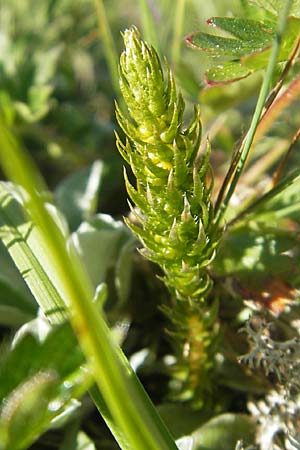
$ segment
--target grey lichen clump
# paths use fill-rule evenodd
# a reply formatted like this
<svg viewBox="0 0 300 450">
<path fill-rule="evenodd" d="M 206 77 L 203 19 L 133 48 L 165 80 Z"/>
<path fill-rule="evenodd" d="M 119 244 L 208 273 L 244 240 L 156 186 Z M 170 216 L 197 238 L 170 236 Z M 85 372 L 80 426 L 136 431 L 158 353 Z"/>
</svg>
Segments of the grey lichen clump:
<svg viewBox="0 0 300 450">
<path fill-rule="evenodd" d="M 157 54 L 154 49 L 141 40 L 137 30 L 133 28 L 124 32 L 125 51 L 121 54 L 120 67 L 120 87 L 130 115 L 128 120 L 117 105 L 116 109 L 117 119 L 127 138 L 125 144 L 117 136 L 117 145 L 121 154 L 131 167 L 136 179 L 136 188 L 131 185 L 125 172 L 126 188 L 131 201 L 131 209 L 135 219 L 131 221 L 127 219 L 127 224 L 143 244 L 142 253 L 161 267 L 164 273 L 164 280 L 174 299 L 174 303 L 168 312 L 180 336 L 182 357 L 193 372 L 189 384 L 198 385 L 196 378 L 212 364 L 208 357 L 213 339 L 212 334 L 206 330 L 211 327 L 217 315 L 203 305 L 211 284 L 207 271 L 207 267 L 213 259 L 219 236 L 214 226 L 214 218 L 211 196 L 213 181 L 209 159 L 210 149 L 208 143 L 204 152 L 200 152 L 201 128 L 199 107 L 195 107 L 194 118 L 188 127 L 184 128 L 183 122 L 184 102 L 181 94 L 177 93 L 174 77 L 170 69 L 166 66 L 166 78 Z M 180 368 L 180 377 L 185 378 Z M 196 349 L 196 356 L 191 353 Z"/>
<path fill-rule="evenodd" d="M 277 377 L 278 381 L 285 389 L 287 394 L 291 391 L 296 391 L 300 392 L 300 337 L 295 337 L 292 339 L 281 342 L 274 340 L 270 337 L 268 327 L 260 325 L 257 330 L 253 329 L 248 321 L 242 330 L 247 332 L 251 345 L 251 350 L 245 355 L 240 358 L 240 362 L 246 363 L 253 369 L 262 367 L 267 376 L 272 373 Z"/>
<path fill-rule="evenodd" d="M 248 364 L 251 369 L 263 369 L 266 375 L 273 375 L 272 383 L 274 388 L 267 394 L 265 399 L 261 399 L 257 401 L 252 401 L 248 403 L 249 410 L 256 420 L 259 425 L 256 440 L 261 450 L 300 449 L 300 436 L 299 427 L 300 405 L 300 385 L 299 381 L 300 373 L 299 354 L 300 356 L 300 341 L 299 334 L 291 339 L 283 341 L 275 341 L 270 335 L 270 324 L 260 323 L 258 327 L 253 328 L 249 321 L 243 329 L 247 334 L 250 342 L 250 352 L 240 358 L 240 362 Z"/>
</svg>

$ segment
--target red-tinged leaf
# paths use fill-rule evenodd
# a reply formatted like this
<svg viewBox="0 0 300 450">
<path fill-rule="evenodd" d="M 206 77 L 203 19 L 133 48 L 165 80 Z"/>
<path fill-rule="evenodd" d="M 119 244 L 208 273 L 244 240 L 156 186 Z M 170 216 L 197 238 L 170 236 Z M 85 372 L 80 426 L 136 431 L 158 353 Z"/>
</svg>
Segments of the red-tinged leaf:
<svg viewBox="0 0 300 450">
<path fill-rule="evenodd" d="M 207 20 L 207 24 L 221 29 L 229 33 L 233 36 L 241 40 L 248 41 L 252 41 L 259 44 L 264 43 L 268 43 L 274 36 L 276 29 L 276 22 L 270 21 L 259 21 L 248 19 L 244 19 L 232 17 L 213 17 Z"/>
<path fill-rule="evenodd" d="M 271 21 L 259 21 L 243 19 L 215 17 L 208 20 L 208 24 L 219 28 L 227 33 L 230 33 L 231 37 L 218 36 L 200 32 L 193 33 L 186 38 L 186 42 L 192 47 L 202 50 L 209 53 L 215 57 L 232 57 L 235 61 L 227 61 L 209 69 L 205 74 L 205 81 L 208 86 L 212 86 L 221 84 L 225 84 L 240 80 L 259 70 L 265 69 L 269 61 L 271 48 L 275 33 L 275 23 Z M 291 16 L 288 20 L 287 29 L 282 39 L 280 50 L 278 57 L 278 63 L 281 64 L 289 60 L 300 33 L 300 19 Z"/>
<path fill-rule="evenodd" d="M 300 33 L 300 20 L 296 18 L 289 18 L 286 32 L 282 38 L 282 42 L 277 60 L 279 62 L 284 62 L 288 61 L 295 46 L 296 42 L 299 37 Z M 245 55 L 240 59 L 241 64 L 249 69 L 256 70 L 264 69 L 267 65 L 270 57 L 271 46 L 270 46 L 263 49 L 263 51 L 256 51 L 249 55 Z"/>
<path fill-rule="evenodd" d="M 253 72 L 247 68 L 243 67 L 240 63 L 236 62 L 225 62 L 214 67 L 205 72 L 205 81 L 208 86 L 213 86 L 213 85 L 230 83 L 245 78 Z"/>
<path fill-rule="evenodd" d="M 222 83 L 209 85 L 201 91 L 200 96 L 201 103 L 207 104 L 214 108 L 215 110 L 219 111 L 223 111 L 228 108 L 232 107 L 255 93 L 257 94 L 258 89 L 261 82 L 261 75 L 257 72 L 250 77 L 242 79 L 234 83 Z"/>
<path fill-rule="evenodd" d="M 282 93 L 274 102 L 270 108 L 264 116 L 260 122 L 256 131 L 255 140 L 262 136 L 265 135 L 275 121 L 282 112 L 287 109 L 292 102 L 299 98 L 300 94 L 300 77 L 292 81 L 292 82 Z"/>
<path fill-rule="evenodd" d="M 252 52 L 253 48 L 246 42 L 236 39 L 232 38 L 227 38 L 219 36 L 212 35 L 207 33 L 199 32 L 195 32 L 186 37 L 186 42 L 189 46 L 206 52 L 212 54 L 210 55 L 215 57 L 224 56 L 230 56 L 234 58 L 241 57 Z"/>
<path fill-rule="evenodd" d="M 215 17 L 208 20 L 208 24 L 230 33 L 231 37 L 218 36 L 202 32 L 195 32 L 186 37 L 186 41 L 189 46 L 208 52 L 214 56 L 224 56 L 239 57 L 259 51 L 270 45 L 274 36 L 274 25 L 271 21 L 261 22 L 244 19 Z"/>
</svg>

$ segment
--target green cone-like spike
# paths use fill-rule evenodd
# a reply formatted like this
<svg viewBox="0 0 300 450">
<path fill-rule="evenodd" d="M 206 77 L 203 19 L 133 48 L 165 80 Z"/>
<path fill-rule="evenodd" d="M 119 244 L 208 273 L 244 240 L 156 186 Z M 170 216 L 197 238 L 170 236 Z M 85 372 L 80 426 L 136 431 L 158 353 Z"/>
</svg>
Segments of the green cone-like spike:
<svg viewBox="0 0 300 450">
<path fill-rule="evenodd" d="M 120 65 L 120 87 L 129 112 L 128 120 L 117 107 L 117 119 L 128 139 L 124 145 L 117 137 L 117 146 L 124 159 L 130 164 L 137 181 L 136 189 L 126 180 L 127 191 L 131 201 L 140 211 L 134 216 L 139 225 L 125 221 L 145 247 L 143 253 L 146 257 L 160 265 L 164 272 L 164 280 L 174 298 L 174 307 L 167 312 L 174 324 L 178 324 L 179 312 L 184 315 L 181 328 L 177 326 L 177 334 L 181 340 L 182 363 L 188 348 L 192 351 L 196 346 L 201 355 L 199 368 L 193 358 L 193 368 L 189 367 L 193 383 L 186 388 L 190 392 L 197 390 L 196 378 L 204 387 L 203 374 L 212 365 L 208 350 L 213 339 L 203 321 L 203 305 L 211 284 L 207 271 L 207 265 L 212 261 L 219 236 L 213 230 L 213 210 L 211 202 L 212 178 L 209 161 L 210 149 L 208 144 L 205 154 L 198 156 L 201 139 L 201 128 L 199 108 L 195 108 L 194 118 L 186 129 L 183 125 L 184 100 L 177 92 L 174 77 L 167 66 L 165 76 L 158 57 L 154 49 L 141 40 L 138 31 L 134 28 L 124 32 L 125 50 L 121 56 Z M 194 324 L 198 319 L 201 323 L 201 337 L 190 330 L 183 330 L 187 323 Z M 197 339 L 197 345 L 190 341 L 190 337 Z"/>
</svg>

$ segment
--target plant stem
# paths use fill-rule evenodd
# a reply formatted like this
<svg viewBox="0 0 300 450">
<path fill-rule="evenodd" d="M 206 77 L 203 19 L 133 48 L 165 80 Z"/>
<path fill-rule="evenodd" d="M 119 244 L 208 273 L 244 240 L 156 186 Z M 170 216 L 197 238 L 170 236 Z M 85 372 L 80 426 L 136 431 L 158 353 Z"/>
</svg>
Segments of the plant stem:
<svg viewBox="0 0 300 450">
<path fill-rule="evenodd" d="M 232 175 L 232 180 L 225 195 L 223 202 L 219 202 L 216 212 L 215 221 L 216 219 L 216 224 L 219 224 L 225 213 L 245 165 L 261 116 L 266 100 L 267 100 L 271 82 L 280 48 L 283 33 L 284 33 L 291 4 L 292 4 L 292 0 L 286 0 L 278 23 L 277 31 L 271 52 L 269 61 L 261 88 L 252 120 L 248 131 L 243 142 L 238 156 L 239 156 L 235 172 Z M 231 177 L 227 177 L 226 182 L 228 182 Z"/>
<path fill-rule="evenodd" d="M 114 90 L 117 96 L 119 97 L 120 89 L 119 91 L 118 70 L 118 55 L 113 38 L 112 34 L 107 17 L 104 5 L 102 0 L 95 0 L 95 7 L 97 15 L 99 28 L 99 33 L 103 43 L 103 50 L 110 74 Z"/>
<path fill-rule="evenodd" d="M 288 159 L 300 137 L 300 128 L 298 128 L 298 129 L 294 135 L 290 144 L 287 151 L 284 156 L 281 160 L 273 176 L 273 186 L 275 186 L 278 182 L 282 175 L 284 169 L 286 165 Z"/>
<path fill-rule="evenodd" d="M 116 440 L 121 434 L 126 440 L 126 445 L 119 441 L 119 445 L 125 450 L 177 450 L 176 445 L 157 413 L 153 405 L 119 347 L 115 344 L 103 315 L 92 301 L 94 293 L 87 275 L 76 252 L 72 247 L 68 249 L 64 238 L 60 230 L 48 212 L 41 197 L 41 183 L 34 182 L 40 178 L 37 170 L 27 154 L 22 150 L 8 130 L 0 122 L 0 160 L 7 177 L 22 186 L 27 194 L 24 199 L 26 208 L 33 222 L 39 228 L 41 238 L 48 251 L 49 257 L 60 278 L 60 286 L 63 291 L 63 297 L 68 300 L 69 312 L 69 317 L 88 362 L 92 374 L 119 432 L 115 434 Z"/>
<path fill-rule="evenodd" d="M 300 37 L 298 37 L 295 46 L 289 59 L 286 64 L 284 69 L 281 74 L 280 78 L 274 88 L 270 93 L 269 96 L 266 101 L 264 116 L 268 111 L 270 105 L 271 106 L 275 98 L 276 98 L 282 87 L 284 82 L 288 75 L 292 67 L 295 63 L 296 62 L 299 51 L 300 41 Z"/>
</svg>

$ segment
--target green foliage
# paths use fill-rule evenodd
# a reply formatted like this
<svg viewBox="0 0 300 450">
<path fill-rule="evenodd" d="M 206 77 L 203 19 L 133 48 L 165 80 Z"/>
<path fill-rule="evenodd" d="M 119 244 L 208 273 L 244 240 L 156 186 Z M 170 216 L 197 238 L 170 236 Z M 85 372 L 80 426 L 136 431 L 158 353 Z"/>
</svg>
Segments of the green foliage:
<svg viewBox="0 0 300 450">
<path fill-rule="evenodd" d="M 201 448 L 209 450 L 217 450 L 221 448 L 225 450 L 232 450 L 238 439 L 243 438 L 246 445 L 252 442 L 255 426 L 254 421 L 246 415 L 238 414 L 227 414 L 217 416 L 209 421 L 198 430 L 192 434 L 196 444 L 200 450 Z"/>
<path fill-rule="evenodd" d="M 212 420 L 208 420 L 202 412 L 196 411 L 185 405 L 178 405 L 170 404 L 160 406 L 160 412 L 174 436 L 179 436 L 190 435 L 194 439 L 193 448 L 199 450 L 218 450 L 221 448 L 225 450 L 233 450 L 236 442 L 242 437 L 246 445 L 252 443 L 255 430 L 255 423 L 249 416 L 241 414 L 235 414 L 229 413 L 215 416 Z"/>
<path fill-rule="evenodd" d="M 282 10 L 285 2 L 282 0 L 249 0 L 250 2 L 251 3 L 270 12 L 275 15 L 279 15 Z M 289 14 L 292 16 L 299 17 L 300 15 L 300 4 L 299 0 L 292 0 L 291 3 Z"/>
<path fill-rule="evenodd" d="M 75 2 L 68 0 L 51 1 L 47 0 L 38 5 L 32 0 L 21 5 L 16 1 L 4 0 L 1 4 L 0 109 L 7 122 L 14 126 L 14 131 L 22 140 L 47 173 L 47 177 L 52 187 L 61 181 L 63 177 L 79 169 L 92 164 L 95 159 L 103 158 L 111 164 L 114 173 L 120 168 L 117 160 L 111 158 L 113 141 L 113 122 L 111 118 L 113 91 L 108 80 L 104 57 L 96 31 L 96 18 L 94 4 L 88 0 L 79 0 Z M 109 193 L 116 185 L 107 187 Z M 110 200 L 103 199 L 107 206 Z"/>
<path fill-rule="evenodd" d="M 0 158 L 7 181 L 0 181 L 0 337 L 0 450 L 94 450 L 99 449 L 148 450 L 228 450 L 289 450 L 299 447 L 298 421 L 300 406 L 298 375 L 299 363 L 299 154 L 297 150 L 299 134 L 299 74 L 298 47 L 300 8 L 299 0 L 225 0 L 221 2 L 186 0 L 139 1 L 65 0 L 26 1 L 2 0 L 0 19 Z M 117 145 L 126 163 L 125 182 L 131 206 L 128 212 L 120 158 L 115 148 L 114 96 L 118 101 L 117 118 L 122 129 L 118 130 Z M 122 36 L 126 42 L 118 75 L 118 53 L 123 48 Z M 252 112 L 262 76 L 263 82 L 253 117 Z M 198 52 L 184 46 L 184 35 Z M 158 408 L 163 424 L 142 385 Z M 35 164 L 46 178 L 46 186 Z M 140 241 L 140 253 L 133 251 Z"/>
<path fill-rule="evenodd" d="M 211 53 L 214 56 L 229 56 L 232 58 L 237 58 L 251 53 L 260 51 L 271 44 L 273 38 L 275 33 L 276 22 L 266 21 L 262 23 L 249 19 L 227 18 L 220 18 L 216 17 L 208 20 L 208 25 L 219 28 L 231 34 L 232 38 L 228 38 L 202 33 L 197 33 L 187 38 L 187 42 L 191 45 Z"/>
<path fill-rule="evenodd" d="M 0 138 L 2 146 L 1 160 L 7 174 L 19 184 L 19 192 L 31 218 L 29 233 L 27 226 L 23 237 L 18 228 L 18 223 L 7 221 L 4 213 L 4 225 L 8 225 L 8 233 L 6 244 L 12 249 L 15 242 L 11 240 L 11 234 L 17 234 L 16 242 L 20 241 L 21 249 L 17 247 L 16 260 L 23 256 L 22 251 L 30 258 L 24 258 L 28 270 L 33 272 L 35 278 L 32 282 L 32 290 L 36 290 L 38 296 L 37 301 L 43 300 L 46 289 L 53 288 L 47 300 L 42 306 L 51 317 L 52 322 L 65 320 L 67 314 L 86 357 L 90 372 L 99 388 L 101 401 L 97 405 L 110 429 L 122 447 L 126 450 L 129 446 L 140 448 L 145 445 L 150 450 L 167 449 L 176 449 L 175 443 L 160 418 L 121 350 L 116 344 L 115 338 L 110 332 L 102 311 L 98 309 L 97 299 L 93 302 L 93 287 L 78 254 L 72 245 L 66 246 L 64 231 L 49 211 L 41 195 L 42 180 L 39 173 L 27 154 L 23 151 L 4 125 L 0 123 Z M 39 233 L 39 240 L 35 239 L 32 245 L 39 243 L 48 256 L 47 262 L 51 280 L 45 275 L 35 255 L 27 251 L 27 241 L 33 223 Z M 17 211 L 21 217 L 21 226 L 24 221 L 24 211 Z M 50 305 L 55 305 L 54 311 L 47 310 Z M 12 199 L 9 195 L 8 202 L 2 207 L 9 205 Z M 61 307 L 56 308 L 56 301 L 60 302 Z M 56 290 L 57 285 L 61 298 Z M 6 159 L 9 153 L 10 160 Z M 125 410 L 123 402 L 127 405 Z"/>
<path fill-rule="evenodd" d="M 144 247 L 141 251 L 144 256 L 160 265 L 165 275 L 164 280 L 174 298 L 173 305 L 165 310 L 175 325 L 175 331 L 182 347 L 176 371 L 177 377 L 184 383 L 180 394 L 183 398 L 198 397 L 197 401 L 202 401 L 200 393 L 196 395 L 194 391 L 210 389 L 205 373 L 211 368 L 214 343 L 213 335 L 205 337 L 206 330 L 212 329 L 217 314 L 208 308 L 203 312 L 201 306 L 210 287 L 210 280 L 205 268 L 212 262 L 220 235 L 214 226 L 213 208 L 210 200 L 213 184 L 209 160 L 210 156 L 210 148 L 207 142 L 203 156 L 199 151 L 201 140 L 201 128 L 199 110 L 195 108 L 194 117 L 187 128 L 183 127 L 184 102 L 181 94 L 177 94 L 173 73 L 168 69 L 166 81 L 157 53 L 140 38 L 136 28 L 124 32 L 125 50 L 121 56 L 120 69 L 120 87 L 130 115 L 130 120 L 125 118 L 117 106 L 117 116 L 119 123 L 129 140 L 124 145 L 118 137 L 117 142 L 120 153 L 129 164 L 137 180 L 137 190 L 131 185 L 125 171 L 125 180 L 128 194 L 136 209 L 131 205 L 132 220 L 126 221 L 131 230 L 139 237 Z M 200 362 L 195 368 L 192 363 L 196 353 Z M 188 346 L 187 355 L 182 350 Z"/>
<path fill-rule="evenodd" d="M 47 406 L 54 394 L 56 377 L 50 373 L 40 373 L 26 382 L 15 391 L 7 400 L 7 404 L 2 410 L 2 419 L 0 428 L 1 442 L 2 448 L 22 449 L 29 445 L 38 433 L 39 429 L 42 429 L 49 420 L 48 415 Z M 31 424 L 30 433 L 25 432 L 27 421 Z"/>
<path fill-rule="evenodd" d="M 102 283 L 112 278 L 113 283 L 109 285 L 110 293 L 110 307 L 121 308 L 128 299 L 130 288 L 132 268 L 132 260 L 133 250 L 136 244 L 135 240 L 122 222 L 113 220 L 111 216 L 103 214 L 99 214 L 94 216 L 88 221 L 83 221 L 77 231 L 73 233 L 72 238 L 75 247 L 83 262 L 95 289 Z M 115 291 L 116 297 L 113 301 Z"/>
<path fill-rule="evenodd" d="M 179 299 L 187 300 L 198 299 L 207 288 L 208 281 L 202 269 L 212 260 L 217 242 L 217 236 L 213 229 L 213 211 L 210 198 L 213 183 L 206 180 L 210 172 L 209 158 L 210 154 L 209 144 L 203 155 L 199 155 L 198 151 L 201 140 L 201 129 L 199 112 L 196 108 L 194 117 L 188 128 L 183 129 L 182 119 L 184 104 L 181 95 L 177 95 L 174 78 L 170 70 L 165 82 L 162 70 L 156 52 L 140 40 L 136 30 L 130 30 L 124 32 L 125 50 L 121 57 L 120 71 L 121 79 L 120 87 L 129 110 L 132 121 L 128 121 L 117 108 L 117 114 L 120 125 L 131 141 L 123 145 L 118 138 L 118 147 L 125 160 L 129 163 L 137 179 L 137 189 L 134 189 L 126 177 L 127 190 L 131 199 L 140 211 L 132 209 L 132 213 L 141 227 L 129 222 L 130 227 L 141 239 L 145 248 L 144 254 L 163 268 L 166 277 L 165 282 Z"/>
<path fill-rule="evenodd" d="M 212 85 L 226 83 L 242 79 L 248 76 L 254 72 L 265 68 L 268 62 L 270 55 L 270 48 L 276 33 L 277 17 L 281 12 L 283 2 L 263 2 L 266 9 L 270 9 L 274 15 L 267 15 L 266 18 L 260 20 L 223 17 L 216 17 L 210 18 L 207 22 L 208 25 L 215 27 L 226 33 L 225 36 L 210 34 L 202 32 L 196 32 L 190 35 L 186 38 L 186 42 L 192 47 L 206 52 L 213 57 L 218 57 L 218 64 L 210 69 L 206 71 L 205 78 L 207 84 Z M 299 29 L 300 23 L 298 17 L 300 13 L 300 6 L 294 1 L 290 14 L 297 17 L 290 17 L 288 21 L 286 33 L 281 38 L 281 44 L 277 62 L 279 64 L 287 61 L 290 57 L 299 35 Z M 233 60 L 231 61 L 224 60 L 225 56 Z"/>
<path fill-rule="evenodd" d="M 220 247 L 219 252 L 214 264 L 214 270 L 219 276 L 230 275 L 234 275 L 238 277 L 252 277 L 255 284 L 261 276 L 262 278 L 266 273 L 270 276 L 278 276 L 284 274 L 287 276 L 293 274 L 294 261 L 289 252 L 294 249 L 297 239 L 297 235 L 283 233 L 281 234 L 279 230 L 265 227 L 262 224 L 260 228 L 252 222 L 248 225 L 239 227 L 232 232 L 225 236 Z"/>
<path fill-rule="evenodd" d="M 298 170 L 291 173 L 286 177 L 278 182 L 274 187 L 258 200 L 249 205 L 244 214 L 246 216 L 247 214 L 251 218 L 255 217 L 256 220 L 261 221 L 268 219 L 268 221 L 275 220 L 277 221 L 283 218 L 289 218 L 295 220 L 299 220 L 299 186 L 300 176 Z"/>
<path fill-rule="evenodd" d="M 53 330 L 45 337 L 39 340 L 32 334 L 30 326 L 20 336 L 10 352 L 7 347 L 6 353 L 2 353 L 0 364 L 0 374 L 1 386 L 0 397 L 3 402 L 0 417 L 0 449 L 18 450 L 27 448 L 42 432 L 56 423 L 71 416 L 80 404 L 76 399 L 81 397 L 92 382 L 90 376 L 81 366 L 84 361 L 82 354 L 69 325 L 63 325 Z"/>
</svg>

